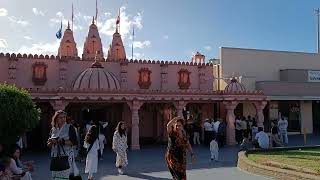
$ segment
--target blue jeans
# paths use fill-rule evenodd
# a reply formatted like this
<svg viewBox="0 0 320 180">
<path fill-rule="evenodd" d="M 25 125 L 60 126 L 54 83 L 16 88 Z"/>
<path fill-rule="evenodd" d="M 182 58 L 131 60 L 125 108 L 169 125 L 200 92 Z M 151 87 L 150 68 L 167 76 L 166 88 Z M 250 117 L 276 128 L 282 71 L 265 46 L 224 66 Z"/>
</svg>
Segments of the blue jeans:
<svg viewBox="0 0 320 180">
<path fill-rule="evenodd" d="M 280 138 L 283 144 L 286 145 L 288 144 L 288 136 L 287 131 L 283 132 L 285 131 L 281 132 L 280 133 Z"/>
</svg>

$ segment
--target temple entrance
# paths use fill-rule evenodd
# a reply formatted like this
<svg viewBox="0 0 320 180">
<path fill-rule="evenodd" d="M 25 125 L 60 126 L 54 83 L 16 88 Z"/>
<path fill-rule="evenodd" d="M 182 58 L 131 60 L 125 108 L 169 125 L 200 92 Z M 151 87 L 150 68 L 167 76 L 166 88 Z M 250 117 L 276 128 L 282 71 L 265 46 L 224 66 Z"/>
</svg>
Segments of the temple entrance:
<svg viewBox="0 0 320 180">
<path fill-rule="evenodd" d="M 106 138 L 108 146 L 109 144 L 109 147 L 112 143 L 113 134 L 117 125 L 119 121 L 124 120 L 123 117 L 123 109 L 124 103 L 105 103 L 101 102 L 103 103 L 70 103 L 68 107 L 67 106 L 66 111 L 70 117 L 72 119 L 79 125 L 80 129 L 81 139 L 84 139 L 85 134 L 85 130 L 86 124 L 87 124 L 91 123 L 89 122 L 95 120 L 102 122 L 108 122 L 108 126 L 102 130 L 102 131 Z"/>
</svg>

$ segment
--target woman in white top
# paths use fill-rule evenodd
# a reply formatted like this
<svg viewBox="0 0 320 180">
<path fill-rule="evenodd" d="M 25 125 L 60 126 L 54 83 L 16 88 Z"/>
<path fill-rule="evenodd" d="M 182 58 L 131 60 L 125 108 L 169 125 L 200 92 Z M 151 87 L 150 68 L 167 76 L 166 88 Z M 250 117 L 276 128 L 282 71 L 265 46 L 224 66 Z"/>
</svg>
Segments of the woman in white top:
<svg viewBox="0 0 320 180">
<path fill-rule="evenodd" d="M 77 139 L 75 130 L 73 126 L 69 124 L 66 123 L 66 116 L 67 116 L 66 112 L 65 112 L 61 110 L 55 112 L 54 116 L 52 118 L 52 123 L 51 121 L 52 128 L 50 132 L 50 135 L 47 144 L 51 149 L 51 157 L 54 157 L 58 156 L 58 146 L 62 148 L 68 157 L 70 168 L 62 171 L 52 171 L 52 178 L 54 179 L 69 178 L 69 175 L 73 173 L 73 167 L 74 159 L 73 146 L 77 144 Z"/>
<path fill-rule="evenodd" d="M 127 152 L 128 147 L 127 143 L 127 139 L 126 128 L 125 123 L 122 121 L 120 121 L 117 126 L 113 138 L 112 150 L 116 153 L 116 164 L 115 164 L 118 169 L 118 173 L 120 174 L 124 174 L 123 169 L 128 165 Z"/>
<path fill-rule="evenodd" d="M 98 128 L 96 125 L 92 125 L 90 129 L 88 131 L 85 138 L 84 147 L 85 148 L 87 149 L 87 153 L 86 162 L 85 173 L 88 173 L 88 180 L 93 180 L 93 174 L 96 173 L 97 173 L 98 165 L 98 153 L 99 147 L 98 132 Z"/>
<path fill-rule="evenodd" d="M 31 175 L 32 174 L 28 171 L 31 170 L 27 167 L 21 167 L 23 166 L 20 161 L 20 154 L 21 152 L 19 147 L 14 147 L 11 154 L 11 161 L 8 169 L 9 171 L 8 173 L 10 177 L 15 176 L 19 176 L 20 178 L 20 180 L 32 180 Z"/>
</svg>

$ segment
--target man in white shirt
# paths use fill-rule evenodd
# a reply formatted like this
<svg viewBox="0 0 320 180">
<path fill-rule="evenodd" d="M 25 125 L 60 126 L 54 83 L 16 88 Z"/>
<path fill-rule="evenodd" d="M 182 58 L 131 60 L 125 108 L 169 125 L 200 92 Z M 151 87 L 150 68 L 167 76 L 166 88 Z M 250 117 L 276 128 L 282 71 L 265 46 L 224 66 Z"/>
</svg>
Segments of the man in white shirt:
<svg viewBox="0 0 320 180">
<path fill-rule="evenodd" d="M 211 124 L 209 119 L 207 119 L 209 118 L 205 119 L 204 128 L 205 140 L 204 138 L 205 145 L 209 145 L 210 141 L 212 137 L 211 138 L 213 131 L 213 129 L 212 124 Z"/>
<path fill-rule="evenodd" d="M 283 144 L 286 145 L 288 144 L 288 132 L 287 134 L 288 123 L 287 119 L 284 118 L 284 117 L 280 117 L 282 118 L 278 121 L 278 126 L 280 134 L 280 138 Z"/>
<path fill-rule="evenodd" d="M 253 143 L 256 148 L 268 149 L 269 147 L 269 138 L 268 134 L 263 131 L 263 127 L 259 127 L 258 130 L 258 132 L 255 137 L 255 141 Z"/>
<path fill-rule="evenodd" d="M 216 120 L 215 119 L 213 123 L 212 121 L 212 126 L 215 133 L 216 135 L 218 133 L 218 129 L 220 124 L 220 121 Z"/>
</svg>

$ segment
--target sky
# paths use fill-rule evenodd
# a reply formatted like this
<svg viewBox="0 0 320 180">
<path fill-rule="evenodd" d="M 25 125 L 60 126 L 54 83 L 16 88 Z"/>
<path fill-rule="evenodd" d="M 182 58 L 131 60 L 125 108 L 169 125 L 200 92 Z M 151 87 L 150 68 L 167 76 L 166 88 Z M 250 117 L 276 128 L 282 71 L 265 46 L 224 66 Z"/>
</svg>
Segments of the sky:
<svg viewBox="0 0 320 180">
<path fill-rule="evenodd" d="M 206 56 L 206 59 L 219 58 L 219 47 L 229 47 L 276 50 L 285 51 L 316 52 L 316 17 L 313 9 L 320 7 L 320 0 L 194 0 L 98 0 L 98 26 L 104 49 L 105 57 L 115 29 L 116 18 L 120 9 L 121 28 L 120 30 L 127 53 L 127 58 L 131 60 L 132 28 L 135 26 L 134 59 L 170 60 L 190 61 L 192 54 L 198 51 Z M 81 58 L 85 38 L 93 17 L 96 13 L 95 0 L 0 0 L 0 52 L 56 55 L 59 44 L 59 40 L 55 36 L 62 20 L 65 28 L 69 19 L 71 22 L 72 2 L 74 7 L 74 35 L 78 50 L 78 54 Z"/>
</svg>

